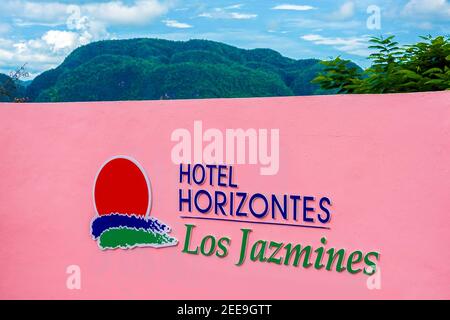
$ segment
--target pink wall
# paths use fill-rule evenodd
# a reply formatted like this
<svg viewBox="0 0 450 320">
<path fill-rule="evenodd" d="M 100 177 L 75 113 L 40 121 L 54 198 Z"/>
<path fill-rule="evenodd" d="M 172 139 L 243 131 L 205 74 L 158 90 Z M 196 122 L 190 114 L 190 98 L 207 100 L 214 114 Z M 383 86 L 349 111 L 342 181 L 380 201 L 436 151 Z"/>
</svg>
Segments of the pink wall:
<svg viewBox="0 0 450 320">
<path fill-rule="evenodd" d="M 450 98 L 450 92 L 437 93 L 248 99 L 50 104 L 0 104 L 0 298 L 60 298 L 64 299 L 97 298 L 231 298 L 235 299 L 286 298 L 354 298 L 358 299 L 425 298 L 450 298 Z M 367 276 L 281 266 L 254 262 L 237 267 L 238 248 L 233 248 L 225 259 L 182 254 L 186 220 L 179 218 L 177 198 L 177 166 L 171 162 L 171 132 L 178 128 L 192 128 L 194 120 L 201 120 L 206 128 L 280 128 L 280 168 L 278 174 L 271 176 L 259 175 L 259 166 L 237 165 L 240 188 L 250 192 L 326 195 L 333 198 L 333 215 L 329 230 L 322 230 L 204 221 L 188 221 L 197 225 L 194 241 L 207 234 L 226 235 L 239 243 L 241 227 L 251 227 L 256 238 L 315 245 L 325 235 L 332 247 L 366 251 L 376 250 L 381 253 L 380 266 L 381 290 L 369 290 L 366 285 Z M 153 189 L 152 214 L 173 227 L 172 235 L 180 240 L 179 246 L 161 249 L 147 248 L 101 251 L 88 233 L 93 216 L 92 187 L 97 170 L 105 160 L 117 154 L 126 154 L 138 160 L 148 173 Z M 81 267 L 81 290 L 69 290 L 66 286 L 66 267 L 74 264 Z"/>
</svg>

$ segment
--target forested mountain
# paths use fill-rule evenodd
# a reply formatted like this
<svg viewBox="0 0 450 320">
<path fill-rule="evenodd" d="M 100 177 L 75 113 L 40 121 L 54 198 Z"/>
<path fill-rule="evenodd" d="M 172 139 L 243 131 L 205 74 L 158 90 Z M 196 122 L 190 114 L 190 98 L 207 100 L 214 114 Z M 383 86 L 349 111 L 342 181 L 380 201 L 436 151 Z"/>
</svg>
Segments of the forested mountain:
<svg viewBox="0 0 450 320">
<path fill-rule="evenodd" d="M 276 51 L 268 49 L 245 50 L 221 43 L 206 40 L 174 41 L 158 39 L 131 39 L 129 40 L 111 40 L 92 43 L 74 50 L 61 65 L 38 76 L 34 80 L 27 88 L 26 95 L 29 101 L 43 102 L 52 101 L 95 101 L 170 99 L 249 97 L 326 94 L 334 91 L 324 90 L 311 82 L 324 67 L 317 59 L 296 60 L 284 57 Z"/>
</svg>

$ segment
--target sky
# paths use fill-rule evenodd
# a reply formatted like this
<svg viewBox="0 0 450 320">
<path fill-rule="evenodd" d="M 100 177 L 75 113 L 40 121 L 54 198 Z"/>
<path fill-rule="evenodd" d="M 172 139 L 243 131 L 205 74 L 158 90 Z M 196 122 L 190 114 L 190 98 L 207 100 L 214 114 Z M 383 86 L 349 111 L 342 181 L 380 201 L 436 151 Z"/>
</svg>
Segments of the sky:
<svg viewBox="0 0 450 320">
<path fill-rule="evenodd" d="M 308 58 L 327 59 L 338 56 L 352 60 L 365 68 L 369 65 L 367 57 L 370 52 L 367 48 L 369 37 L 395 35 L 401 44 L 417 42 L 420 35 L 450 35 L 450 0 L 301 0 L 282 0 L 278 1 L 260 0 L 233 1 L 227 0 L 103 0 L 55 0 L 49 1 L 27 0 L 0 0 L 0 72 L 7 73 L 25 64 L 31 79 L 44 71 L 58 66 L 71 51 L 78 47 L 97 40 L 153 37 L 174 40 L 205 39 L 223 42 L 246 49 L 259 48 L 271 48 L 288 57 L 297 59 Z"/>
</svg>

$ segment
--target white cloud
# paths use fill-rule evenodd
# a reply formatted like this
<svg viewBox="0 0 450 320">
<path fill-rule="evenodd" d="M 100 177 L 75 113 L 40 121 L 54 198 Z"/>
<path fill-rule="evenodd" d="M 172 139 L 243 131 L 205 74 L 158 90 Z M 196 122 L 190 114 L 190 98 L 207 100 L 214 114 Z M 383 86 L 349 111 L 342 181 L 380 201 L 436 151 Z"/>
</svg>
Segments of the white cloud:
<svg viewBox="0 0 450 320">
<path fill-rule="evenodd" d="M 11 61 L 13 59 L 14 55 L 14 53 L 8 50 L 1 48 L 0 49 L 0 62 L 4 62 L 3 63 L 7 61 Z"/>
<path fill-rule="evenodd" d="M 368 49 L 369 41 L 368 43 L 369 38 L 368 36 L 352 37 L 343 38 L 341 37 L 326 37 L 316 34 L 308 34 L 301 36 L 301 39 L 311 42 L 318 45 L 325 45 L 332 46 L 334 49 L 351 54 L 361 56 L 367 56 L 372 52 Z"/>
<path fill-rule="evenodd" d="M 41 38 L 24 41 L 15 42 L 8 39 L 0 38 L 0 65 L 2 68 L 2 72 L 8 72 L 16 69 L 26 63 L 27 65 L 27 71 L 34 74 L 53 68 L 58 65 L 67 53 L 65 50 L 61 50 L 53 51 L 49 49 L 49 45 Z M 49 37 L 47 41 L 54 42 L 56 47 L 58 45 L 55 38 Z"/>
<path fill-rule="evenodd" d="M 310 19 L 290 19 L 285 22 L 291 27 L 313 29 L 317 30 L 318 29 L 327 29 L 331 30 L 344 29 L 352 29 L 361 28 L 364 24 L 365 26 L 365 21 L 358 20 L 352 19 L 354 20 L 348 20 L 338 21 L 334 20 L 328 21 L 330 20 Z"/>
<path fill-rule="evenodd" d="M 184 29 L 188 28 L 192 28 L 192 25 L 185 23 L 180 22 L 176 20 L 167 19 L 162 21 L 166 24 L 166 26 L 174 28 Z"/>
<path fill-rule="evenodd" d="M 13 22 L 14 26 L 21 27 L 30 27 L 37 26 L 53 28 L 60 26 L 63 26 L 64 24 L 61 20 L 61 22 L 50 23 L 52 22 L 32 21 L 27 21 L 20 18 L 15 18 L 17 19 L 13 19 Z"/>
<path fill-rule="evenodd" d="M 168 12 L 169 7 L 168 3 L 163 3 L 156 0 L 137 0 L 130 6 L 125 4 L 121 1 L 112 1 L 104 3 L 93 3 L 80 6 L 83 12 L 99 21 L 109 24 L 119 24 L 136 25 L 149 23 L 151 20 Z"/>
<path fill-rule="evenodd" d="M 81 7 L 73 5 L 67 7 L 67 12 L 69 15 L 66 21 L 66 25 L 69 30 L 79 33 L 79 39 L 78 41 L 79 45 L 83 45 L 95 40 L 99 40 L 108 37 L 108 33 L 106 29 L 106 24 L 102 22 L 83 14 Z"/>
<path fill-rule="evenodd" d="M 226 9 L 239 9 L 243 7 L 243 4 L 234 4 L 236 5 L 231 5 L 224 8 Z"/>
<path fill-rule="evenodd" d="M 159 0 L 136 0 L 130 4 L 128 4 L 121 0 L 111 0 L 107 2 L 95 2 L 78 5 L 56 2 L 46 2 L 15 0 L 6 0 L 4 4 L 5 12 L 19 20 L 24 20 L 29 23 L 31 22 L 40 23 L 38 22 L 64 23 L 68 16 L 76 10 L 82 15 L 87 16 L 92 20 L 107 25 L 119 25 L 123 24 L 132 25 L 141 25 L 146 24 L 152 21 L 156 18 L 168 12 L 172 2 Z"/>
<path fill-rule="evenodd" d="M 66 49 L 72 49 L 78 45 L 79 41 L 79 37 L 78 33 L 67 31 L 51 30 L 42 35 L 42 40 L 50 47 L 53 52 L 55 52 Z"/>
<path fill-rule="evenodd" d="M 40 22 L 63 23 L 66 17 L 66 12 L 67 4 L 62 3 L 58 2 L 38 2 L 19 0 L 7 0 L 2 2 L 2 7 L 4 8 L 4 12 L 8 12 L 8 15 L 17 18 L 21 20 L 25 20 L 29 22 Z"/>
<path fill-rule="evenodd" d="M 402 11 L 403 15 L 414 16 L 418 17 L 428 16 L 439 17 L 450 18 L 450 5 L 449 1 L 445 0 L 410 0 L 405 6 Z"/>
<path fill-rule="evenodd" d="M 315 7 L 308 5 L 304 5 L 286 4 L 280 4 L 282 5 L 277 5 L 273 7 L 272 6 L 272 10 L 284 10 L 301 11 L 307 11 L 311 10 L 316 9 Z"/>
<path fill-rule="evenodd" d="M 244 13 L 233 11 L 229 11 L 230 8 L 235 10 L 236 6 L 235 4 L 234 6 L 230 6 L 225 8 L 216 8 L 211 11 L 201 13 L 198 15 L 199 17 L 215 19 L 234 19 L 241 20 L 252 19 L 257 18 L 258 14 L 248 13 Z M 236 8 L 240 8 L 240 5 L 239 7 Z"/>
<path fill-rule="evenodd" d="M 338 11 L 335 12 L 330 16 L 334 19 L 341 20 L 345 20 L 350 18 L 354 16 L 355 10 L 355 3 L 352 1 L 347 1 L 339 7 Z"/>
<path fill-rule="evenodd" d="M 216 19 L 236 19 L 240 20 L 247 19 L 252 19 L 257 17 L 257 14 L 250 14 L 234 12 L 220 12 L 216 11 L 214 12 L 206 12 L 199 14 L 199 17 L 209 18 Z"/>
<path fill-rule="evenodd" d="M 257 14 L 241 13 L 235 12 L 231 12 L 230 15 L 231 18 L 234 19 L 252 19 L 257 17 Z"/>
</svg>

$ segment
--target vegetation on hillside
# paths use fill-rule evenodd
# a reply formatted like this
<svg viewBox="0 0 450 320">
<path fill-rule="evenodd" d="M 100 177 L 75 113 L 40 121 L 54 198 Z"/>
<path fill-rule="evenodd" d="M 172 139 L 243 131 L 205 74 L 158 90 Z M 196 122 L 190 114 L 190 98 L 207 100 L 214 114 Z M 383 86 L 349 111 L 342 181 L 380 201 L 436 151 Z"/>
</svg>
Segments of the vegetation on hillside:
<svg viewBox="0 0 450 320">
<path fill-rule="evenodd" d="M 310 83 L 324 68 L 317 59 L 297 60 L 284 57 L 277 52 L 269 49 L 245 50 L 217 42 L 203 40 L 173 41 L 158 39 L 132 39 L 124 40 L 101 41 L 78 48 L 70 54 L 60 66 L 36 77 L 27 90 L 27 95 L 31 101 L 45 102 L 76 101 L 94 101 L 211 98 L 253 97 L 307 95 L 333 93 L 334 90 L 321 89 L 320 85 Z"/>
<path fill-rule="evenodd" d="M 349 60 L 344 60 L 339 57 L 330 61 L 324 61 L 325 70 L 311 82 L 318 84 L 324 89 L 333 89 L 340 93 L 394 93 L 428 91 L 438 91 L 450 89 L 450 37 L 439 36 L 434 38 L 430 36 L 420 38 L 423 40 L 415 44 L 402 47 L 394 40 L 394 35 L 387 38 L 375 37 L 370 40 L 371 44 L 370 48 L 376 51 L 368 57 L 372 62 L 372 66 L 363 71 L 351 65 Z"/>
<path fill-rule="evenodd" d="M 28 83 L 20 79 L 28 77 L 28 73 L 25 68 L 25 64 L 23 66 L 16 70 L 10 73 L 10 75 L 0 74 L 0 102 L 26 102 L 26 87 Z"/>
</svg>

